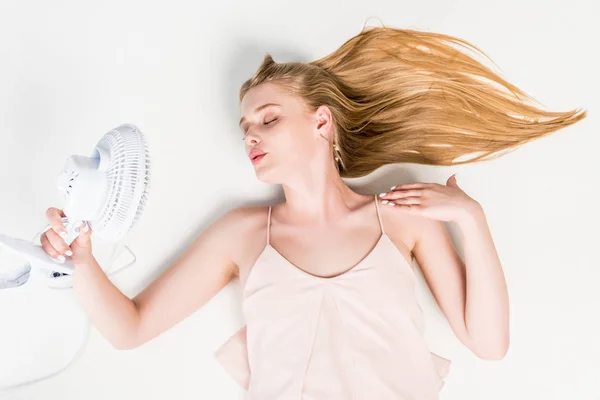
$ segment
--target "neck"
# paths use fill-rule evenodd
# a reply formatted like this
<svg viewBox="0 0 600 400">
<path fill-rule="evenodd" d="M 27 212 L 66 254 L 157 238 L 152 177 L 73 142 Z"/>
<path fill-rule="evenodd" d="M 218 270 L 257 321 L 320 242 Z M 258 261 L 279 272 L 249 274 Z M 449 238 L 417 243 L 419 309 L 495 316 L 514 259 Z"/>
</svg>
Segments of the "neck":
<svg viewBox="0 0 600 400">
<path fill-rule="evenodd" d="M 373 197 L 354 192 L 347 186 L 340 176 L 336 168 L 333 166 L 320 171 L 313 171 L 306 169 L 300 172 L 287 182 L 282 184 L 285 197 L 285 201 L 280 207 L 280 216 L 287 221 L 299 224 L 323 226 L 344 218 L 347 214 L 365 203 L 367 197 Z"/>
</svg>

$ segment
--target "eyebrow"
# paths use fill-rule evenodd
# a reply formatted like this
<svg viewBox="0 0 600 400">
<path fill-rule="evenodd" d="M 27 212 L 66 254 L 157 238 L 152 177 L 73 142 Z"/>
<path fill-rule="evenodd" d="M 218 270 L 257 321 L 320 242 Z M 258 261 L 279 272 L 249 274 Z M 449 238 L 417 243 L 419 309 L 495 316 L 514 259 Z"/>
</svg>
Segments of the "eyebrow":
<svg viewBox="0 0 600 400">
<path fill-rule="evenodd" d="M 272 103 L 268 103 L 258 107 L 254 110 L 254 113 L 256 113 L 265 108 L 271 106 L 281 106 L 280 104 Z M 245 120 L 245 117 L 242 117 L 240 120 L 239 125 L 240 129 L 242 124 Z"/>
</svg>

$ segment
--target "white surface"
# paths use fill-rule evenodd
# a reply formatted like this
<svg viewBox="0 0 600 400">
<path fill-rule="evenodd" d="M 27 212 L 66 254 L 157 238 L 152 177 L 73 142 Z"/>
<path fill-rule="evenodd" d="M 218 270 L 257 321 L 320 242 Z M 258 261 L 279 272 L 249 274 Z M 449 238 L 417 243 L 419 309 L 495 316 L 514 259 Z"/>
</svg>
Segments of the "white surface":
<svg viewBox="0 0 600 400">
<path fill-rule="evenodd" d="M 441 399 L 599 399 L 600 353 L 598 227 L 600 223 L 598 177 L 600 171 L 598 107 L 599 63 L 595 38 L 600 37 L 597 21 L 600 6 L 596 0 L 560 2 L 506 0 L 502 2 L 456 1 L 319 1 L 289 2 L 273 1 L 169 2 L 116 1 L 90 3 L 71 0 L 47 3 L 38 0 L 32 3 L 0 2 L 0 33 L 3 38 L 0 84 L 4 96 L 0 96 L 0 232 L 27 239 L 43 228 L 46 208 L 57 203 L 55 177 L 69 154 L 86 154 L 106 130 L 125 122 L 135 123 L 153 141 L 153 187 L 145 214 L 128 244 L 138 257 L 138 263 L 114 281 L 128 295 L 133 296 L 166 268 L 201 230 L 231 207 L 279 201 L 280 189 L 259 183 L 244 152 L 239 120 L 238 90 L 241 83 L 253 74 L 267 51 L 278 61 L 308 61 L 330 53 L 359 31 L 369 16 L 379 17 L 388 26 L 450 33 L 468 40 L 489 54 L 509 80 L 553 110 L 565 111 L 581 107 L 590 111 L 587 119 L 493 162 L 450 168 L 399 165 L 384 167 L 367 178 L 347 182 L 364 193 L 378 193 L 395 184 L 411 181 L 443 182 L 455 171 L 460 186 L 483 205 L 509 284 L 511 307 L 511 349 L 501 362 L 478 360 L 458 343 L 439 314 L 424 286 L 420 286 L 432 349 L 454 361 Z M 134 351 L 115 351 L 94 329 L 84 355 L 70 371 L 22 391 L 13 398 L 22 400 L 55 399 L 240 399 L 240 391 L 212 357 L 213 351 L 243 323 L 235 283 L 203 308 L 164 335 Z M 25 363 L 31 373 L 56 367 L 76 350 L 67 344 L 76 341 L 83 327 L 70 294 L 40 290 L 30 294 L 26 290 L 0 293 L 0 371 L 22 371 Z M 46 310 L 65 309 L 51 327 Z M 34 331 L 39 335 L 35 345 L 26 344 Z M 8 351 L 4 340 L 19 344 Z"/>
<path fill-rule="evenodd" d="M 33 272 L 27 284 L 8 290 L 0 290 L 0 301 L 2 325 L 0 345 L 0 388 L 16 384 L 45 375 L 62 368 L 75 354 L 85 338 L 85 318 L 82 310 L 74 297 L 74 292 L 70 290 L 54 290 L 47 288 L 44 276 Z"/>
</svg>

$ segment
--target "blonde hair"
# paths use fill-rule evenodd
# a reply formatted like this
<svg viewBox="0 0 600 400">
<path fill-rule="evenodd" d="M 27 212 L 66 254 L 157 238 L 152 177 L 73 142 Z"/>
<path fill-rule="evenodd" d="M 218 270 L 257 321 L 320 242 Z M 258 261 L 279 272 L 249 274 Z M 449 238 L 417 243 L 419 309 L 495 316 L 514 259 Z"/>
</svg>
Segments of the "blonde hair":
<svg viewBox="0 0 600 400">
<path fill-rule="evenodd" d="M 526 143 L 572 124 L 586 117 L 586 111 L 550 112 L 526 103 L 537 101 L 490 70 L 458 47 L 479 52 L 492 61 L 485 53 L 466 41 L 449 35 L 383 27 L 367 27 L 331 54 L 309 63 L 294 62 L 276 63 L 268 53 L 254 76 L 242 84 L 240 91 L 240 102 L 250 89 L 264 82 L 272 82 L 284 91 L 302 97 L 309 111 L 315 111 L 321 105 L 327 105 L 331 111 L 334 124 L 332 151 L 340 176 L 351 178 L 364 176 L 387 164 L 396 163 L 413 163 L 446 166 L 494 159 Z"/>
</svg>

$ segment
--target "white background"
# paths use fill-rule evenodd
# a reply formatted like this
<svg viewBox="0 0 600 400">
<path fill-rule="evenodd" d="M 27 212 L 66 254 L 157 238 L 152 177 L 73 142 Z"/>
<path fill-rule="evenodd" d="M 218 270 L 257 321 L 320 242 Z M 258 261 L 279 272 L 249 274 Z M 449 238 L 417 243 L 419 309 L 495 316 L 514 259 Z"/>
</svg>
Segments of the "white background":
<svg viewBox="0 0 600 400">
<path fill-rule="evenodd" d="M 53 2 L 2 0 L 0 8 L 0 232 L 27 239 L 43 228 L 46 208 L 59 205 L 54 179 L 70 154 L 88 155 L 103 133 L 125 122 L 136 123 L 149 139 L 154 164 L 152 190 L 146 212 L 129 244 L 139 262 L 113 282 L 127 295 L 134 296 L 171 263 L 204 228 L 229 209 L 243 205 L 276 203 L 282 199 L 280 188 L 259 182 L 245 153 L 237 123 L 239 119 L 238 87 L 252 75 L 267 52 L 277 61 L 310 61 L 330 53 L 360 31 L 369 17 L 378 17 L 386 26 L 448 33 L 466 39 L 483 50 L 499 65 L 501 75 L 555 112 L 586 108 L 589 118 L 530 144 L 498 160 L 452 168 L 397 164 L 384 167 L 367 177 L 346 182 L 362 193 L 379 193 L 396 184 L 412 181 L 444 182 L 454 171 L 462 188 L 483 205 L 509 285 L 512 346 L 503 361 L 487 361 L 476 358 L 454 338 L 421 279 L 419 295 L 427 318 L 427 338 L 433 350 L 454 361 L 441 399 L 600 399 L 600 320 L 599 203 L 598 175 L 600 170 L 598 47 L 600 6 L 596 0 L 550 1 L 301 1 L 188 1 L 148 2 L 127 0 L 94 2 L 59 0 Z M 65 373 L 6 397 L 13 400 L 64 399 L 240 399 L 242 392 L 213 358 L 214 350 L 243 324 L 236 281 L 195 314 L 161 336 L 134 351 L 115 351 L 93 327 L 84 355 Z M 33 282 L 15 291 L 0 291 L 0 387 L 58 370 L 74 355 L 83 336 L 83 318 L 73 292 L 54 292 Z M 0 270 L 10 269 L 10 261 L 0 252 Z M 460 249 L 458 231 L 448 225 Z"/>
</svg>

